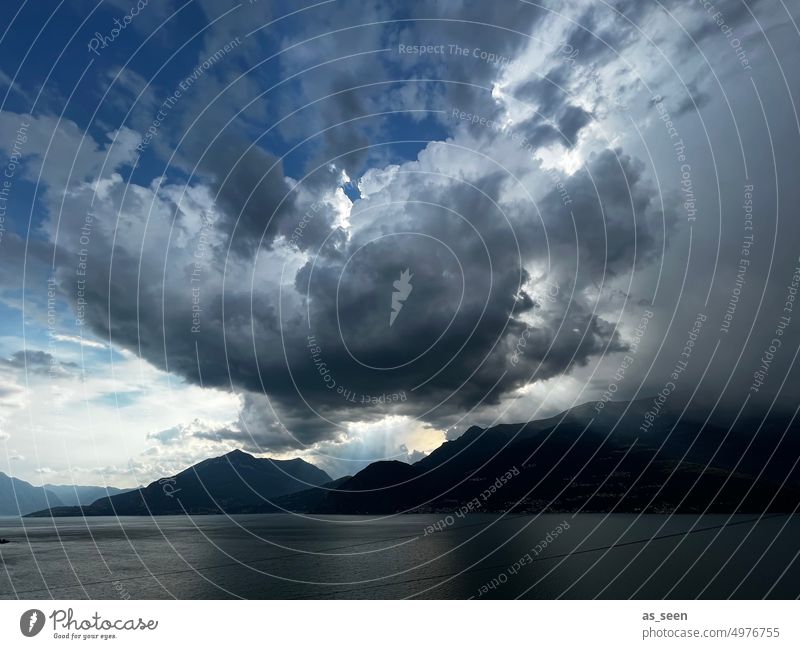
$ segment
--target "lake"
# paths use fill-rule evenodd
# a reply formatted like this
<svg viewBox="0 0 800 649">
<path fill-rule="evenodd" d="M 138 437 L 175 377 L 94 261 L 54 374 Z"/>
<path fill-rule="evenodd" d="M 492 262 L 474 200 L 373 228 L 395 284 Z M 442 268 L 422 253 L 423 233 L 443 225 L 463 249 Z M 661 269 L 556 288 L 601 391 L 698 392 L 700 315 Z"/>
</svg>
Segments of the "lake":
<svg viewBox="0 0 800 649">
<path fill-rule="evenodd" d="M 254 598 L 540 598 L 796 598 L 800 593 L 800 517 L 782 515 L 698 516 L 576 514 L 518 515 L 406 515 L 381 518 L 360 516 L 303 517 L 289 514 L 132 518 L 0 519 L 0 536 L 12 542 L 0 546 L 0 597 L 29 599 Z"/>
</svg>

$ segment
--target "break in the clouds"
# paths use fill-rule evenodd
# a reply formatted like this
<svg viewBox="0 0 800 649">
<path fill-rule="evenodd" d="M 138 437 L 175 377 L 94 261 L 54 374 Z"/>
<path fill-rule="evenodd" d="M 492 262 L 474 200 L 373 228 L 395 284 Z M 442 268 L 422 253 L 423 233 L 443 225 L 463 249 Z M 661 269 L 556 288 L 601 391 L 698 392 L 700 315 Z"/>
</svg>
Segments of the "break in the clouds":
<svg viewBox="0 0 800 649">
<path fill-rule="evenodd" d="M 16 385 L 0 395 L 5 441 L 12 453 L 66 473 L 57 456 L 38 457 L 21 415 L 40 394 L 71 394 L 71 385 L 84 385 L 84 396 L 58 401 L 70 429 L 107 428 L 124 418 L 125 452 L 101 443 L 92 465 L 134 483 L 232 446 L 276 456 L 303 454 L 335 474 L 350 473 L 372 459 L 414 459 L 474 422 L 525 420 L 601 396 L 613 382 L 620 396 L 648 396 L 661 389 L 689 328 L 701 313 L 707 328 L 681 388 L 697 387 L 721 399 L 740 401 L 773 335 L 797 266 L 796 185 L 789 177 L 797 162 L 796 69 L 779 66 L 797 34 L 786 6 L 652 2 L 508 3 L 323 3 L 303 8 L 273 3 L 203 2 L 185 9 L 148 6 L 119 37 L 86 49 L 125 9 L 124 1 L 100 8 L 83 24 L 89 5 L 60 8 L 62 29 L 33 43 L 44 66 L 24 61 L 10 42 L 0 70 L 6 92 L 0 123 L 8 179 L 0 267 L 3 318 L 1 371 Z M 759 403 L 797 383 L 790 366 L 798 335 L 789 328 L 764 390 L 750 395 Z M 50 420 L 36 425 L 37 448 L 64 433 Z M 635 331 L 645 311 L 652 314 L 642 340 Z M 116 382 L 109 392 L 95 382 L 100 375 Z"/>
</svg>

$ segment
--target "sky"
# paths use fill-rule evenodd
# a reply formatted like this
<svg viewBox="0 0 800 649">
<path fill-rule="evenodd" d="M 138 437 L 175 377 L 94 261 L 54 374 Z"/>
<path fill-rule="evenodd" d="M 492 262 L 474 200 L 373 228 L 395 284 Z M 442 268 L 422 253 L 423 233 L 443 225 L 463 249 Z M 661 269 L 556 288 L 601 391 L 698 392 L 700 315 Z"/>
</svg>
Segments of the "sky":
<svg viewBox="0 0 800 649">
<path fill-rule="evenodd" d="M 800 282 L 798 65 L 798 5 L 778 0 L 412 2 L 168 0 L 10 1 L 0 51 L 0 471 L 34 482 L 135 486 L 236 448 L 267 457 L 302 457 L 339 478 L 382 458 L 413 462 L 470 427 L 534 420 L 585 402 L 640 398 L 670 400 L 725 417 L 796 409 L 800 315 L 794 301 Z"/>
</svg>

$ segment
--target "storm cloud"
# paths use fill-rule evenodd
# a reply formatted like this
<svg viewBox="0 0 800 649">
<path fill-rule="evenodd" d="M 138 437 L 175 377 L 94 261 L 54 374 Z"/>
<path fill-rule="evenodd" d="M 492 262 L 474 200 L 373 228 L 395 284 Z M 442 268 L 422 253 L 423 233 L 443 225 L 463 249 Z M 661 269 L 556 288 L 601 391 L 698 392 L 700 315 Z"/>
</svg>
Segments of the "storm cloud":
<svg viewBox="0 0 800 649">
<path fill-rule="evenodd" d="M 618 393 L 630 397 L 659 391 L 696 314 L 707 314 L 715 332 L 730 303 L 741 259 L 744 187 L 754 186 L 760 251 L 749 266 L 730 330 L 712 335 L 695 354 L 686 375 L 724 385 L 733 374 L 744 391 L 775 328 L 774 317 L 790 289 L 797 256 L 791 208 L 798 192 L 788 170 L 797 168 L 796 121 L 790 108 L 798 73 L 778 74 L 769 64 L 767 43 L 740 4 L 718 2 L 727 25 L 741 34 L 757 72 L 731 89 L 731 78 L 747 73 L 729 39 L 700 3 L 582 3 L 558 9 L 514 2 L 386 3 L 375 1 L 268 13 L 275 28 L 255 31 L 257 7 L 244 5 L 200 35 L 178 70 L 105 68 L 102 79 L 126 99 L 104 107 L 97 122 L 4 108 L 0 120 L 7 129 L 29 116 L 32 124 L 18 180 L 36 188 L 30 200 L 41 208 L 24 250 L 19 228 L 4 239 L 3 296 L 11 304 L 20 288 L 40 310 L 49 263 L 75 324 L 66 334 L 93 336 L 191 385 L 238 394 L 241 410 L 231 422 L 179 422 L 146 438 L 165 447 L 189 440 L 232 443 L 250 450 L 284 451 L 354 443 L 345 437 L 355 427 L 407 420 L 437 430 L 497 416 L 535 390 L 565 379 L 575 400 L 594 398 L 606 387 L 621 355 L 634 352 L 639 360 Z M 203 72 L 203 78 L 186 91 L 143 154 L 142 137 L 156 110 L 192 68 L 237 36 L 244 42 Z M 753 2 L 779 47 L 788 48 L 787 17 Z M 715 343 L 734 337 L 742 358 L 708 367 Z M 646 339 L 632 344 L 630 334 L 645 308 L 655 313 Z M 14 285 L 13 268 L 27 258 L 36 279 L 28 288 Z M 28 351 L 2 363 L 44 365 L 50 353 Z M 218 3 L 202 3 L 197 10 L 207 22 L 223 10 Z M 795 385 L 788 352 L 777 362 Z M 678 35 L 667 44 L 658 36 L 671 27 Z M 387 448 L 415 451 L 394 437 Z M 758 92 L 774 99 L 762 114 Z"/>
</svg>

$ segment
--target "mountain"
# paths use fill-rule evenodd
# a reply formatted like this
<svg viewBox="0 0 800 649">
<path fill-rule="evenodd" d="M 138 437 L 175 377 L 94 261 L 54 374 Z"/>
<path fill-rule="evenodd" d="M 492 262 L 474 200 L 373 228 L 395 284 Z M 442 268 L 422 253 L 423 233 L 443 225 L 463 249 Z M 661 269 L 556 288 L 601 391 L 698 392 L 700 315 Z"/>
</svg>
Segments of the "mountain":
<svg viewBox="0 0 800 649">
<path fill-rule="evenodd" d="M 734 426 L 720 414 L 708 418 L 706 410 L 687 411 L 667 403 L 646 399 L 629 402 L 607 402 L 599 411 L 594 402 L 578 406 L 553 417 L 520 424 L 504 424 L 485 429 L 475 426 L 414 464 L 391 461 L 374 462 L 355 475 L 332 481 L 324 472 L 299 459 L 284 461 L 257 459 L 240 451 L 199 463 L 174 477 L 164 478 L 143 489 L 98 500 L 86 508 L 57 508 L 34 515 L 120 515 L 188 513 L 242 513 L 288 511 L 313 514 L 383 514 L 405 512 L 525 512 L 732 513 L 793 512 L 800 507 L 800 426 L 790 414 L 772 413 L 767 419 L 739 418 Z"/>
<path fill-rule="evenodd" d="M 337 485 L 307 490 L 278 500 L 275 505 L 303 513 L 382 514 L 398 512 L 465 511 L 651 512 L 792 512 L 800 503 L 800 479 L 795 464 L 800 455 L 800 429 L 789 416 L 774 415 L 761 424 L 761 420 L 742 420 L 731 430 L 728 422 L 661 404 L 655 416 L 652 398 L 629 402 L 608 402 L 598 413 L 594 403 L 580 405 L 554 417 L 522 424 L 501 425 L 486 429 L 472 427 L 456 440 L 447 442 L 412 466 L 386 462 L 376 463 Z"/>
<path fill-rule="evenodd" d="M 205 460 L 173 476 L 162 478 L 142 488 L 99 499 L 86 507 L 58 507 L 36 512 L 34 516 L 110 515 L 108 516 L 224 513 L 243 513 L 257 511 L 264 507 L 265 500 L 330 482 L 328 474 L 301 459 L 283 460 L 261 459 L 238 450 L 219 457 Z"/>
<path fill-rule="evenodd" d="M 131 491 L 128 489 L 122 489 L 114 487 L 67 485 L 59 485 L 45 484 L 44 488 L 53 493 L 59 498 L 62 504 L 67 506 L 88 505 L 101 498 L 107 496 L 111 496 Z"/>
<path fill-rule="evenodd" d="M 12 477 L 0 472 L 0 516 L 21 516 L 45 508 L 61 506 L 63 503 L 55 493 L 42 487 L 36 487 L 25 481 Z"/>
</svg>

